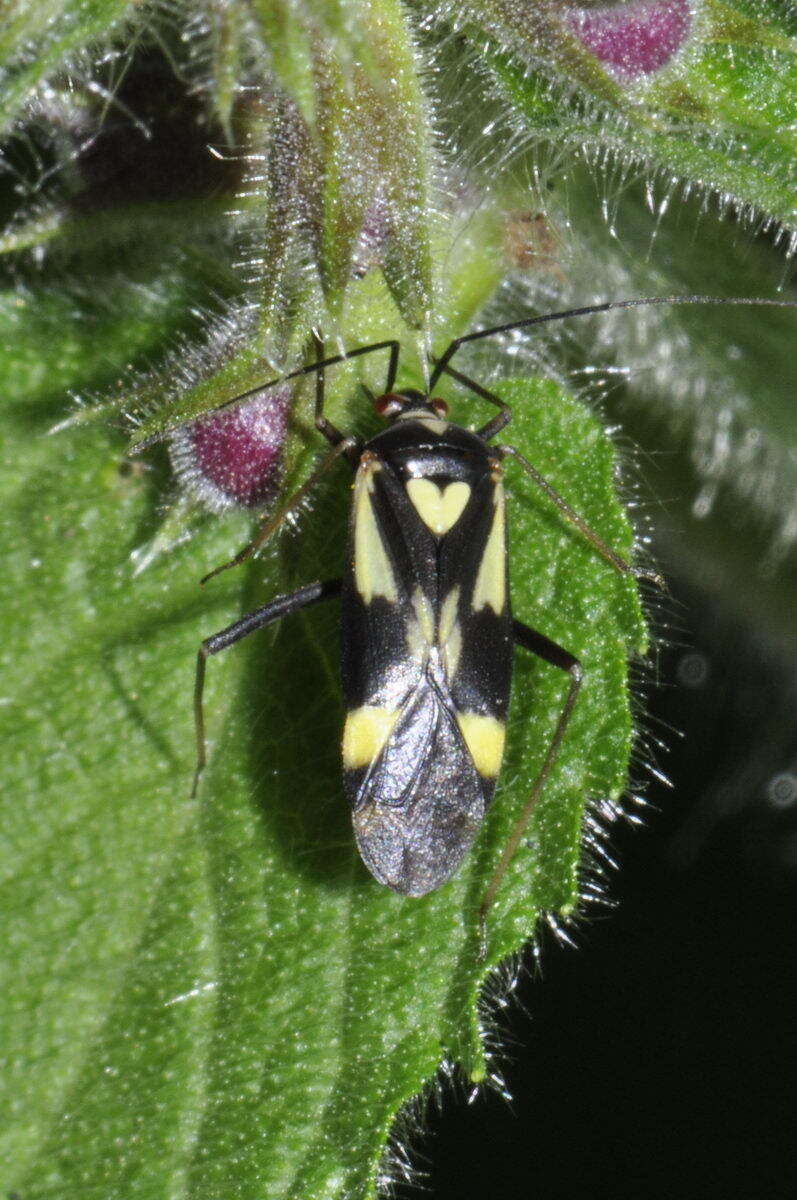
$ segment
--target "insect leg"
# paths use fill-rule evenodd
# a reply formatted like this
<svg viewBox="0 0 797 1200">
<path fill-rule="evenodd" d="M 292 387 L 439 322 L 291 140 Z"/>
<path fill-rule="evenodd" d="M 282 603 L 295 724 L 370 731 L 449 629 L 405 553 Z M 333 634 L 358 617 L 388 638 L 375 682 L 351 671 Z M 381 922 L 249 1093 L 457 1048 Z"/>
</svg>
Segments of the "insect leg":
<svg viewBox="0 0 797 1200">
<path fill-rule="evenodd" d="M 600 556 L 621 574 L 628 574 L 638 578 L 647 578 L 661 588 L 665 586 L 662 576 L 657 573 L 634 567 L 608 545 L 569 504 L 531 463 L 513 447 L 508 445 L 501 445 L 497 447 L 502 456 L 508 455 L 514 458 L 538 486 L 556 506 L 562 514 L 582 535 L 594 548 Z"/>
<path fill-rule="evenodd" d="M 443 371 L 457 380 L 462 385 L 496 406 L 501 410 L 499 414 L 484 426 L 476 432 L 485 442 L 490 440 L 504 429 L 511 422 L 512 414 L 510 406 L 499 397 L 479 383 L 448 365 L 444 365 Z"/>
<path fill-rule="evenodd" d="M 343 437 L 327 454 L 305 482 L 284 504 L 263 523 L 252 540 L 245 545 L 234 557 L 212 570 L 201 579 L 200 585 L 206 584 L 210 579 L 224 571 L 240 564 L 253 555 L 274 533 L 289 514 L 297 508 L 316 485 L 320 479 L 339 457 L 359 448 L 359 443 L 353 438 Z"/>
<path fill-rule="evenodd" d="M 274 378 L 235 396 L 200 415 L 205 416 L 232 407 L 259 396 L 264 392 L 278 385 L 304 376 L 313 372 L 318 372 L 337 364 L 384 349 L 390 349 L 387 390 L 391 390 L 397 373 L 400 345 L 398 341 L 391 339 L 355 348 L 344 354 L 338 354 L 307 365 L 287 374 Z M 183 422 L 178 422 L 172 426 L 133 443 L 128 451 L 130 455 L 138 454 L 169 435 Z"/>
<path fill-rule="evenodd" d="M 231 559 L 217 567 L 202 578 L 201 586 L 218 574 L 243 562 L 253 555 L 272 535 L 287 517 L 303 500 L 338 457 L 345 455 L 355 466 L 360 450 L 359 442 L 355 439 L 344 435 L 323 414 L 325 395 L 325 367 L 388 347 L 390 351 L 388 371 L 388 391 L 392 387 L 397 370 L 400 345 L 398 341 L 391 340 L 356 348 L 347 355 L 340 355 L 324 359 L 322 341 L 314 332 L 313 337 L 317 355 L 317 362 L 286 377 L 286 380 L 316 370 L 316 390 L 314 419 L 317 430 L 331 443 L 332 449 L 300 489 L 283 504 L 260 528 L 253 539 L 248 543 Z"/>
<path fill-rule="evenodd" d="M 552 665 L 569 674 L 570 680 L 568 692 L 543 762 L 528 799 L 510 834 L 501 857 L 484 895 L 479 912 L 482 959 L 485 953 L 485 921 L 486 915 L 526 829 L 535 805 L 549 776 L 558 753 L 575 704 L 583 676 L 582 666 L 578 659 L 558 644 L 537 631 L 516 620 L 513 624 L 514 639 L 517 644 Z"/>
<path fill-rule="evenodd" d="M 323 412 L 325 399 L 325 368 L 321 367 L 316 370 L 316 387 L 314 421 L 316 429 L 328 440 L 333 447 L 337 447 L 345 440 L 345 436 L 325 417 Z M 324 359 L 324 343 L 314 330 L 313 339 L 318 363 L 322 363 Z"/>
<path fill-rule="evenodd" d="M 196 766 L 191 797 L 196 795 L 199 780 L 206 763 L 206 746 L 203 698 L 207 658 L 227 648 L 252 633 L 285 616 L 316 603 L 340 595 L 341 580 L 323 582 L 315 582 L 287 595 L 277 597 L 264 606 L 245 616 L 226 628 L 207 638 L 201 643 L 197 657 L 194 693 L 194 711 L 197 752 Z"/>
<path fill-rule="evenodd" d="M 334 446 L 338 444 L 344 436 L 323 414 L 325 391 L 325 367 L 335 360 L 324 360 L 324 342 L 314 331 L 313 337 L 318 363 L 316 383 L 315 426 Z M 400 345 L 398 341 L 390 341 L 359 348 L 339 360 L 341 361 L 379 349 L 390 348 L 390 353 L 385 391 L 390 392 L 394 385 L 398 367 Z M 369 389 L 362 385 L 367 394 L 372 398 L 372 394 Z"/>
</svg>

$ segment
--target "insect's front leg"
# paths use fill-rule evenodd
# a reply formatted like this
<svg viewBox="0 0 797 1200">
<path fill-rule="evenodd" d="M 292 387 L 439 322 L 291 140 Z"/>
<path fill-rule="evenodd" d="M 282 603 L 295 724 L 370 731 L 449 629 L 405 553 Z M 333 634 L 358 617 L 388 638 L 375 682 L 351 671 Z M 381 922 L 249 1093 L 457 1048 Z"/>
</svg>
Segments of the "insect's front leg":
<svg viewBox="0 0 797 1200">
<path fill-rule="evenodd" d="M 203 641 L 200 646 L 197 657 L 194 693 L 194 708 L 197 754 L 194 780 L 191 797 L 196 795 L 200 777 L 206 764 L 206 744 L 203 700 L 206 664 L 207 659 L 234 644 L 250 634 L 285 616 L 316 603 L 340 595 L 341 580 L 315 582 L 287 595 L 278 597 Z"/>
<path fill-rule="evenodd" d="M 204 576 L 199 583 L 204 586 L 210 579 L 223 572 L 244 562 L 260 549 L 283 523 L 289 514 L 298 508 L 315 487 L 320 479 L 333 464 L 343 455 L 357 454 L 359 445 L 356 439 L 345 437 L 331 449 L 301 487 L 272 515 L 265 520 L 252 540 L 245 545 L 233 558 L 215 568 Z"/>
<path fill-rule="evenodd" d="M 201 581 L 203 585 L 219 573 L 241 564 L 257 552 L 282 524 L 288 515 L 297 509 L 327 471 L 341 456 L 345 456 L 352 467 L 356 467 L 361 451 L 359 439 L 345 435 L 332 424 L 324 414 L 325 398 L 325 372 L 327 367 L 387 349 L 389 353 L 387 391 L 391 389 L 395 381 L 400 347 L 397 341 L 389 340 L 358 347 L 347 353 L 325 358 L 322 340 L 314 333 L 313 338 L 318 361 L 284 377 L 288 380 L 314 372 L 316 376 L 314 419 L 315 426 L 331 445 L 331 449 L 301 487 L 272 515 L 266 518 L 254 537 L 231 559 L 210 571 Z"/>
<path fill-rule="evenodd" d="M 393 340 L 385 341 L 357 348 L 349 353 L 334 360 L 324 359 L 324 343 L 317 333 L 313 333 L 313 340 L 316 351 L 316 386 L 314 419 L 316 428 L 334 447 L 346 438 L 328 419 L 324 414 L 325 398 L 325 367 L 332 361 L 344 361 L 385 349 L 390 350 L 385 392 L 391 392 L 396 378 L 400 348 L 400 342 Z M 351 450 L 348 455 L 351 462 L 356 465 L 357 451 L 352 454 Z"/>
<path fill-rule="evenodd" d="M 333 447 L 338 447 L 347 440 L 351 442 L 324 414 L 325 398 L 325 369 L 320 367 L 316 370 L 314 423 L 316 428 Z M 322 339 L 314 331 L 313 340 L 316 352 L 316 358 L 319 363 L 324 363 L 324 345 Z M 356 446 L 352 446 L 347 455 L 351 458 L 352 451 L 356 456 Z"/>
<path fill-rule="evenodd" d="M 583 676 L 582 665 L 577 658 L 557 643 L 515 619 L 513 626 L 514 642 L 570 676 L 569 688 L 541 767 L 528 798 L 509 835 L 500 860 L 487 887 L 479 911 L 480 943 L 480 959 L 486 956 L 486 915 L 527 827 L 537 801 L 548 778 L 558 753 L 574 708 Z"/>
<path fill-rule="evenodd" d="M 499 408 L 499 414 L 477 431 L 479 436 L 485 441 L 489 441 L 505 429 L 512 419 L 512 412 L 510 406 L 494 393 L 475 380 L 450 366 L 445 364 L 439 369 L 455 379 L 463 386 Z"/>
</svg>

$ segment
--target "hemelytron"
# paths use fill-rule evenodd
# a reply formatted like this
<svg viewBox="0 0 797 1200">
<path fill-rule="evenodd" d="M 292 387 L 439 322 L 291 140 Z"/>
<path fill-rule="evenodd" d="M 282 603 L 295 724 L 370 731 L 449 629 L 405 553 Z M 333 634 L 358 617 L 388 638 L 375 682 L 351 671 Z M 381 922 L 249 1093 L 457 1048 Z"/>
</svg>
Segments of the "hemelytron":
<svg viewBox="0 0 797 1200">
<path fill-rule="evenodd" d="M 377 880 L 405 896 L 423 896 L 450 879 L 471 846 L 493 796 L 502 759 L 515 646 L 529 651 L 568 676 L 562 706 L 538 775 L 484 895 L 480 911 L 484 915 L 519 843 L 563 741 L 582 678 L 581 664 L 570 651 L 513 617 L 509 586 L 503 477 L 507 459 L 515 461 L 613 568 L 623 573 L 640 574 L 612 550 L 515 448 L 494 441 L 512 419 L 509 407 L 496 395 L 449 364 L 462 344 L 499 333 L 567 317 L 647 304 L 724 302 L 711 297 L 656 297 L 593 306 L 535 317 L 472 333 L 454 341 L 433 365 L 428 390 L 395 389 L 400 344 L 388 340 L 327 358 L 316 341 L 316 361 L 272 384 L 315 372 L 315 426 L 332 447 L 302 488 L 271 518 L 240 553 L 204 578 L 243 561 L 258 549 L 338 458 L 345 457 L 355 471 L 345 572 L 341 580 L 313 582 L 266 605 L 202 642 L 198 655 L 194 703 L 197 739 L 196 787 L 206 760 L 203 694 L 206 659 L 283 616 L 336 595 L 340 597 L 342 636 L 341 675 L 346 714 L 342 737 L 343 781 L 353 812 L 354 834 L 364 863 Z M 385 390 L 372 401 L 387 426 L 364 444 L 338 430 L 324 415 L 324 371 L 337 363 L 380 351 L 390 353 Z M 449 421 L 445 402 L 432 394 L 444 372 L 498 409 L 498 413 L 474 433 Z M 729 302 L 790 306 L 783 301 L 725 300 Z M 229 402 L 238 403 L 264 390 L 260 387 Z"/>
</svg>

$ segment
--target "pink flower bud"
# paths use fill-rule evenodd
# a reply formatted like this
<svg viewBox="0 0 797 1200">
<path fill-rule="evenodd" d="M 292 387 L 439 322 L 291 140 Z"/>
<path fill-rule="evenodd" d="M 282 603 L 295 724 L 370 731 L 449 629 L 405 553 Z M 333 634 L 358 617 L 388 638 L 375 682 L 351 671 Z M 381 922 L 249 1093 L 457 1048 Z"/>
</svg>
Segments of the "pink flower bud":
<svg viewBox="0 0 797 1200">
<path fill-rule="evenodd" d="M 691 0 L 632 0 L 632 2 L 604 7 L 568 10 L 564 18 L 568 28 L 582 43 L 612 74 L 623 80 L 632 80 L 664 68 L 685 42 L 692 24 Z"/>
<path fill-rule="evenodd" d="M 249 401 L 198 418 L 173 433 L 170 444 L 172 462 L 179 480 L 186 490 L 212 511 L 219 512 L 234 506 L 249 508 L 262 506 L 274 497 L 280 480 L 283 444 L 285 439 L 290 387 L 273 388 Z"/>
</svg>

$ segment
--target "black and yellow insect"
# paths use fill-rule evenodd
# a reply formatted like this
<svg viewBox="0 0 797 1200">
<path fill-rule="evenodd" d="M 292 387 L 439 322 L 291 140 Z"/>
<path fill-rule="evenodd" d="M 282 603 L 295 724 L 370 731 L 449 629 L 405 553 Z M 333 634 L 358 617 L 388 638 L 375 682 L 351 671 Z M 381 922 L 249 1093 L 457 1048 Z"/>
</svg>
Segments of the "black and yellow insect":
<svg viewBox="0 0 797 1200">
<path fill-rule="evenodd" d="M 352 806 L 355 835 L 364 863 L 378 880 L 404 895 L 421 896 L 448 880 L 472 844 L 494 791 L 502 757 L 511 678 L 513 633 L 505 545 L 505 514 L 501 461 L 481 436 L 446 422 L 442 402 L 408 391 L 379 397 L 376 404 L 391 424 L 362 450 L 355 480 L 348 561 L 342 588 L 342 684 L 347 711 L 342 740 L 344 786 Z"/>
<path fill-rule="evenodd" d="M 285 615 L 336 595 L 341 598 L 342 686 L 346 714 L 342 737 L 343 784 L 352 807 L 355 838 L 363 861 L 377 880 L 405 896 L 422 896 L 449 880 L 471 847 L 494 793 L 503 753 L 515 645 L 525 648 L 569 675 L 569 688 L 538 779 L 483 903 L 486 908 L 523 831 L 561 742 L 581 679 L 580 663 L 566 649 L 513 618 L 510 599 L 503 478 L 505 457 L 512 456 L 616 568 L 632 569 L 602 542 L 513 448 L 492 442 L 512 418 L 504 401 L 448 365 L 462 339 L 451 345 L 432 370 L 429 394 L 410 389 L 394 391 L 400 345 L 391 341 L 354 349 L 346 358 L 389 350 L 387 385 L 373 403 L 388 426 L 364 444 L 343 434 L 324 417 L 324 371 L 345 357 L 324 358 L 319 345 L 317 361 L 293 375 L 316 372 L 316 426 L 333 447 L 303 488 L 262 528 L 252 543 L 211 575 L 245 559 L 263 543 L 338 457 L 345 456 L 355 469 L 345 574 L 341 580 L 312 583 L 257 610 L 204 641 L 198 655 L 195 700 L 198 752 L 197 781 L 206 761 L 202 699 L 206 658 Z M 499 408 L 498 415 L 475 433 L 448 421 L 446 403 L 430 394 L 444 372 Z"/>
<path fill-rule="evenodd" d="M 316 427 L 333 447 L 309 480 L 236 557 L 205 578 L 244 560 L 264 542 L 339 456 L 346 456 L 355 471 L 346 568 L 342 580 L 312 583 L 270 603 L 202 642 L 198 657 L 195 697 L 199 779 L 206 758 L 202 701 L 206 658 L 285 615 L 335 595 L 341 598 L 342 685 L 346 714 L 342 738 L 343 777 L 360 854 L 374 878 L 404 896 L 422 896 L 449 880 L 470 848 L 492 798 L 502 760 L 515 646 L 529 651 L 569 676 L 562 707 L 539 773 L 482 900 L 483 917 L 520 840 L 562 742 L 582 678 L 581 664 L 568 650 L 513 617 L 510 600 L 503 479 L 505 459 L 514 460 L 615 570 L 639 574 L 596 535 L 527 460 L 511 447 L 493 442 L 512 417 L 502 399 L 449 365 L 461 344 L 500 332 L 570 316 L 653 303 L 717 303 L 713 297 L 625 300 L 538 317 L 472 333 L 453 342 L 432 369 L 428 392 L 395 389 L 400 344 L 386 341 L 327 358 L 317 343 L 317 361 L 285 378 L 316 372 Z M 339 362 L 386 349 L 390 356 L 385 390 L 373 402 L 388 426 L 364 444 L 343 434 L 324 417 L 324 371 Z M 446 404 L 431 393 L 444 372 L 500 410 L 476 433 L 448 421 Z"/>
</svg>

